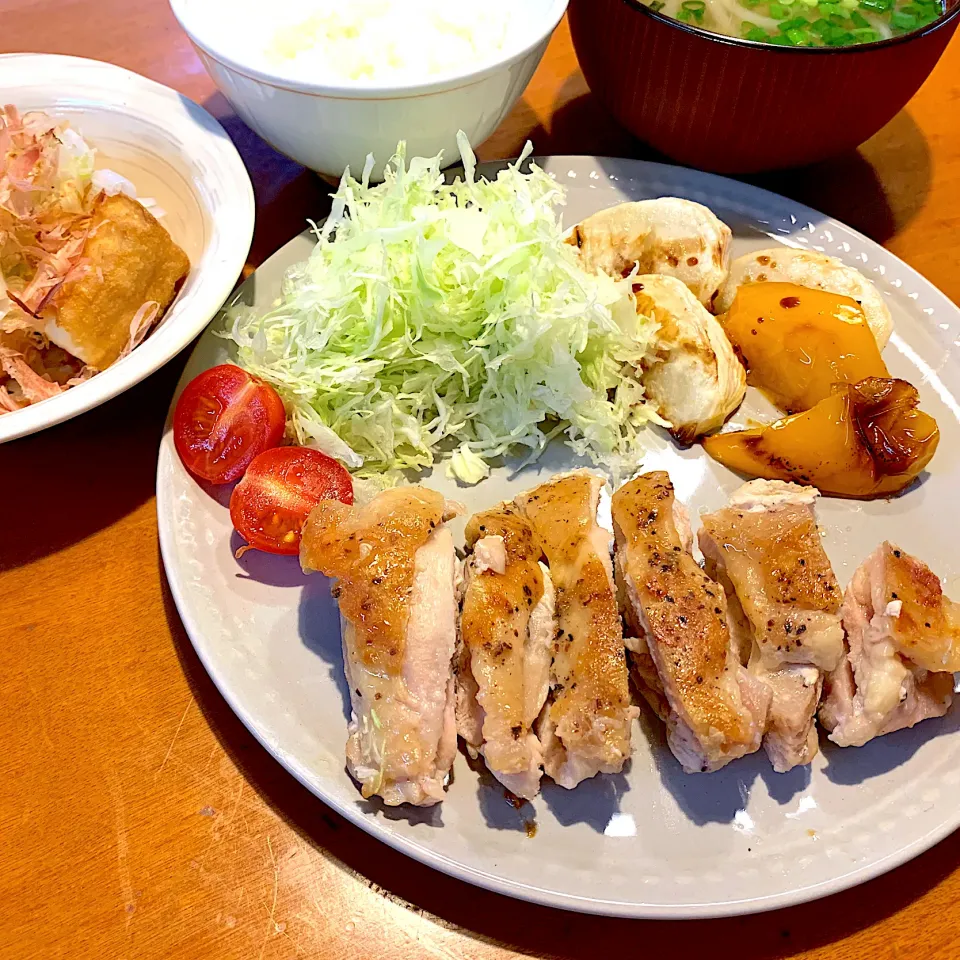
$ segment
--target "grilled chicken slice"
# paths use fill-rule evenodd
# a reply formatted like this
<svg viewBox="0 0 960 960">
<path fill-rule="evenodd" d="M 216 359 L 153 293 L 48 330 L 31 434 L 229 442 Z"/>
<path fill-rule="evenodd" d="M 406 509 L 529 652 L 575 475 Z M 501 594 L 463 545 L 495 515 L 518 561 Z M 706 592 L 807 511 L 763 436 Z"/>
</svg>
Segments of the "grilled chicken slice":
<svg viewBox="0 0 960 960">
<path fill-rule="evenodd" d="M 816 251 L 778 246 L 741 256 L 731 265 L 729 274 L 716 299 L 714 310 L 717 314 L 726 313 L 733 303 L 738 288 L 741 284 L 767 281 L 788 282 L 849 297 L 859 302 L 880 350 L 887 344 L 893 329 L 892 316 L 882 296 L 873 284 L 857 270 L 837 259 Z"/>
<path fill-rule="evenodd" d="M 939 580 L 926 565 L 886 541 L 858 568 L 846 592 L 841 610 L 847 637 L 847 653 L 839 667 L 826 680 L 826 694 L 818 715 L 831 740 L 842 746 L 860 746 L 875 737 L 911 726 L 925 719 L 944 715 L 952 703 L 955 671 L 960 670 L 960 605 L 944 597 Z"/>
<path fill-rule="evenodd" d="M 703 573 L 689 551 L 689 526 L 682 506 L 675 500 L 673 487 L 666 472 L 654 472 L 637 477 L 619 489 L 612 498 L 612 512 L 616 541 L 616 574 L 625 620 L 641 643 L 630 652 L 636 678 L 648 701 L 666 722 L 669 747 L 688 773 L 713 771 L 761 747 L 771 690 L 742 667 L 727 625 L 727 606 L 722 588 Z"/>
<path fill-rule="evenodd" d="M 550 664 L 556 632 L 554 588 L 547 568 L 539 561 L 543 551 L 531 527 L 512 503 L 472 516 L 466 527 L 467 544 L 472 551 L 465 564 L 465 579 L 460 627 L 461 645 L 458 660 L 457 714 L 458 730 L 473 754 L 481 753 L 492 774 L 517 797 L 532 799 L 539 791 L 543 760 L 541 745 L 533 727 L 545 703 L 550 684 Z"/>
<path fill-rule="evenodd" d="M 664 197 L 620 204 L 592 215 L 573 228 L 567 241 L 578 248 L 580 262 L 587 272 L 606 274 L 616 278 L 627 276 L 636 268 L 640 274 L 663 274 L 681 280 L 702 304 L 709 307 L 727 276 L 731 230 L 705 206 L 681 198 Z"/>
<path fill-rule="evenodd" d="M 346 749 L 347 766 L 366 799 L 377 794 L 387 804 L 431 805 L 441 800 L 456 751 L 455 692 L 452 664 L 456 641 L 457 607 L 455 591 L 456 559 L 452 537 L 444 522 L 451 514 L 443 496 L 431 490 L 414 486 L 386 490 L 361 508 L 324 500 L 312 511 L 302 533 L 301 558 L 302 569 L 337 578 L 334 593 L 339 601 L 346 678 L 351 692 L 352 710 Z"/>
<path fill-rule="evenodd" d="M 531 525 L 547 559 L 556 594 L 558 627 L 552 650 L 551 688 L 538 729 L 543 750 L 544 770 L 560 785 L 569 789 L 597 773 L 619 773 L 631 752 L 631 725 L 639 710 L 630 704 L 628 676 L 621 624 L 615 595 L 608 535 L 597 523 L 599 496 L 605 480 L 587 470 L 559 476 L 516 498 L 515 503 Z"/>
<path fill-rule="evenodd" d="M 727 594 L 733 630 L 739 637 L 741 657 L 746 656 L 749 671 L 772 686 L 772 700 L 764 746 L 777 773 L 811 762 L 819 749 L 815 718 L 825 671 L 835 670 L 843 655 L 843 630 L 839 614 L 841 592 L 821 543 L 814 508 L 817 490 L 779 481 L 754 480 L 744 485 L 733 495 L 727 507 L 703 517 L 699 540 L 709 574 L 722 583 Z"/>
<path fill-rule="evenodd" d="M 641 378 L 647 395 L 663 418 L 670 422 L 673 434 L 684 443 L 692 442 L 695 437 L 720 427 L 741 403 L 746 392 L 746 374 L 719 322 L 705 308 L 682 282 L 674 277 L 651 275 L 636 276 L 633 285 L 637 312 L 656 320 L 659 326 L 654 359 L 645 367 Z"/>
</svg>

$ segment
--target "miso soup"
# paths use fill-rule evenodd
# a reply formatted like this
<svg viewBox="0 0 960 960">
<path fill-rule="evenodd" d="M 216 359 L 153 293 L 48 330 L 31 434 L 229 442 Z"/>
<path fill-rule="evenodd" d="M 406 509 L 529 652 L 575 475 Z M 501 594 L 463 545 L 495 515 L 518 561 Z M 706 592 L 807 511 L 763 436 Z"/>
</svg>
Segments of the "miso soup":
<svg viewBox="0 0 960 960">
<path fill-rule="evenodd" d="M 644 0 L 650 9 L 692 25 L 723 34 L 782 46 L 818 46 L 839 47 L 873 42 L 910 32 L 939 18 L 944 11 L 943 0 Z"/>
</svg>

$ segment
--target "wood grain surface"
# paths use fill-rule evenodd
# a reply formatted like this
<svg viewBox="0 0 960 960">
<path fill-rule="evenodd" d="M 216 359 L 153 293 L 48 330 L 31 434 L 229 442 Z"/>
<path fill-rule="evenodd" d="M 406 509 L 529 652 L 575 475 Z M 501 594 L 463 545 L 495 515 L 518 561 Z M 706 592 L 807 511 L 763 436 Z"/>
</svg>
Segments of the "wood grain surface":
<svg viewBox="0 0 960 960">
<path fill-rule="evenodd" d="M 530 906 L 469 887 L 410 861 L 343 821 L 305 791 L 260 748 L 221 699 L 192 650 L 167 590 L 158 550 L 154 495 L 156 453 L 170 397 L 185 358 L 181 357 L 136 388 L 85 416 L 0 450 L 0 958 L 191 959 L 371 958 L 640 957 L 843 960 L 956 960 L 960 955 L 960 836 L 954 836 L 908 865 L 860 888 L 817 903 L 751 918 L 689 923 L 606 920 Z M 753 179 L 844 220 L 880 241 L 960 302 L 960 39 L 909 106 L 859 151 L 807 170 Z M 0 52 L 39 50 L 107 59 L 169 85 L 203 104 L 224 123 L 252 172 L 259 218 L 250 263 L 253 267 L 326 209 L 325 185 L 276 153 L 245 128 L 213 86 L 163 0 L 0 0 Z M 486 158 L 514 155 L 529 137 L 539 152 L 650 156 L 650 152 L 614 124 L 587 92 L 563 24 L 522 100 L 480 153 Z"/>
</svg>

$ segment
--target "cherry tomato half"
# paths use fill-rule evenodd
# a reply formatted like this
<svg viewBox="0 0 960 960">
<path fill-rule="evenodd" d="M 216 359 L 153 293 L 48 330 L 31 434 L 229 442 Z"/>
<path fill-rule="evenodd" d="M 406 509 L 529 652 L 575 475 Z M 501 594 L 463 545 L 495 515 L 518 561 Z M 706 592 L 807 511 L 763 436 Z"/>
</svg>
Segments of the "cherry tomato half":
<svg viewBox="0 0 960 960">
<path fill-rule="evenodd" d="M 270 553 L 289 555 L 297 554 L 300 546 L 301 530 L 311 509 L 324 499 L 336 499 L 348 504 L 353 504 L 353 487 L 350 475 L 337 461 L 316 450 L 298 447 L 279 447 L 259 454 L 249 466 L 243 478 L 233 491 L 230 502 L 230 517 L 235 528 L 251 547 Z"/>
<path fill-rule="evenodd" d="M 190 472 L 213 483 L 227 483 L 241 477 L 255 457 L 280 443 L 284 434 L 285 414 L 281 398 L 270 385 L 231 363 L 210 368 L 190 382 L 179 398 L 174 415 L 174 443 L 181 460 Z"/>
</svg>

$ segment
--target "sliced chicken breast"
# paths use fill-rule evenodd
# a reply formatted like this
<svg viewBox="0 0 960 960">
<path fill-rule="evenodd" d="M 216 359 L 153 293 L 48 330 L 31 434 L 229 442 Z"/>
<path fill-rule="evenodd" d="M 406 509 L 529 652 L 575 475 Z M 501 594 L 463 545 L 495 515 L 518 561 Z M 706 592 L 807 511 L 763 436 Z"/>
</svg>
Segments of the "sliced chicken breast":
<svg viewBox="0 0 960 960">
<path fill-rule="evenodd" d="M 627 276 L 636 268 L 640 274 L 662 274 L 675 277 L 684 283 L 702 304 L 709 307 L 727 276 L 731 231 L 706 206 L 680 198 L 663 197 L 620 204 L 592 215 L 573 228 L 567 241 L 578 248 L 580 262 L 589 273 L 603 273 L 616 278 Z"/>
<path fill-rule="evenodd" d="M 858 568 L 846 592 L 841 612 L 847 637 L 846 656 L 826 680 L 826 694 L 818 715 L 831 740 L 842 746 L 860 746 L 875 737 L 911 726 L 925 719 L 944 715 L 952 703 L 954 688 L 953 672 L 960 669 L 960 605 L 944 597 L 939 580 L 927 566 L 887 541 Z"/>
<path fill-rule="evenodd" d="M 377 794 L 387 804 L 431 805 L 441 800 L 456 751 L 455 691 L 452 661 L 455 652 L 457 623 L 455 585 L 457 563 L 452 536 L 443 523 L 451 514 L 443 497 L 432 490 L 413 486 L 386 490 L 361 508 L 325 500 L 311 512 L 302 535 L 301 563 L 305 571 L 318 571 L 337 580 L 333 591 L 339 602 L 346 679 L 351 692 L 352 710 L 346 750 L 347 765 L 366 799 Z"/>
<path fill-rule="evenodd" d="M 778 481 L 755 480 L 744 485 L 732 497 L 727 507 L 703 517 L 699 540 L 708 573 L 724 585 L 731 612 L 731 622 L 747 661 L 749 672 L 772 687 L 772 699 L 764 745 L 775 770 L 783 773 L 795 766 L 810 763 L 818 750 L 815 716 L 825 672 L 835 670 L 844 654 L 843 633 L 839 612 L 842 594 L 822 545 L 813 505 L 819 493 L 815 489 Z"/>
<path fill-rule="evenodd" d="M 615 595 L 610 552 L 610 535 L 597 524 L 599 496 L 605 480 L 587 470 L 559 476 L 516 498 L 515 502 L 542 546 L 555 588 L 558 626 L 552 649 L 551 688 L 538 728 L 543 751 L 544 769 L 558 784 L 568 789 L 599 773 L 619 773 L 631 752 L 631 725 L 639 710 L 630 703 L 628 676 L 621 624 Z"/>
<path fill-rule="evenodd" d="M 612 513 L 616 539 L 616 576 L 626 621 L 640 643 L 630 643 L 635 676 L 648 701 L 666 722 L 669 747 L 688 773 L 715 771 L 738 757 L 756 751 L 762 742 L 771 695 L 769 687 L 750 674 L 740 663 L 739 654 L 728 628 L 726 599 L 722 588 L 703 573 L 689 552 L 689 538 L 684 538 L 685 512 L 675 499 L 673 487 L 666 472 L 655 472 L 636 477 L 613 494 Z"/>
<path fill-rule="evenodd" d="M 547 568 L 540 562 L 542 549 L 531 527 L 512 503 L 472 516 L 466 527 L 466 540 L 472 551 L 466 562 L 460 631 L 462 644 L 458 658 L 457 727 L 472 753 L 482 755 L 491 773 L 517 797 L 531 799 L 538 794 L 543 762 L 541 743 L 533 728 L 546 700 L 550 685 L 550 666 L 556 632 L 554 587 Z"/>
<path fill-rule="evenodd" d="M 733 303 L 737 289 L 741 284 L 770 281 L 789 282 L 850 297 L 859 303 L 880 349 L 887 344 L 893 329 L 892 316 L 882 296 L 875 286 L 857 270 L 837 259 L 816 251 L 778 246 L 745 255 L 734 261 L 714 305 L 714 312 L 718 314 L 727 312 Z"/>
<path fill-rule="evenodd" d="M 637 312 L 654 319 L 659 325 L 655 355 L 640 375 L 646 394 L 662 417 L 671 423 L 671 433 L 684 442 L 692 442 L 695 437 L 719 428 L 741 403 L 746 392 L 746 374 L 719 322 L 704 307 L 684 284 L 673 276 L 647 275 L 637 276 L 633 283 Z"/>
</svg>

